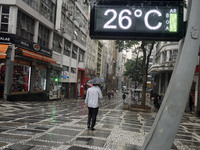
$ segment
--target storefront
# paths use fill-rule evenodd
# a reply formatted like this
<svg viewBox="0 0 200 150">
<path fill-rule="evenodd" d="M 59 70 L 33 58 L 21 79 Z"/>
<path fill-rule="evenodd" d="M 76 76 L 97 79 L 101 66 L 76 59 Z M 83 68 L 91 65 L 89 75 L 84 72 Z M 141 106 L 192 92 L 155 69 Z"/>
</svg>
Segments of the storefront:
<svg viewBox="0 0 200 150">
<path fill-rule="evenodd" d="M 51 65 L 56 63 L 56 61 L 50 57 L 52 57 L 52 51 L 49 49 L 27 40 L 19 37 L 15 35 L 6 34 L 2 34 L 3 38 L 1 37 L 0 39 L 9 39 L 9 45 L 6 52 L 5 50 L 2 52 L 2 47 L 0 52 L 3 53 L 4 59 L 0 59 L 1 61 L 0 65 L 1 69 L 1 75 L 4 76 L 5 81 L 3 86 L 4 88 L 4 99 L 12 101 L 19 100 L 47 100 L 51 99 L 50 96 L 50 87 L 51 83 L 48 81 L 51 81 L 50 76 L 51 78 Z M 2 46 L 6 44 L 0 44 Z"/>
</svg>

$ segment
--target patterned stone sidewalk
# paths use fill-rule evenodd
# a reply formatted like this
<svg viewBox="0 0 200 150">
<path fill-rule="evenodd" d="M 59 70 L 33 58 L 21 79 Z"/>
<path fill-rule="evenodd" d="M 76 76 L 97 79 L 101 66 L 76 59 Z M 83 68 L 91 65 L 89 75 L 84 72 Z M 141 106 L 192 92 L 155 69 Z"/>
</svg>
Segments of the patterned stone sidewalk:
<svg viewBox="0 0 200 150">
<path fill-rule="evenodd" d="M 143 143 L 146 135 L 147 135 L 153 123 L 156 113 L 152 113 L 138 112 L 123 110 L 123 106 L 121 98 L 114 98 L 110 100 L 105 99 L 101 100 L 100 109 L 98 114 L 97 123 L 95 127 L 96 131 L 91 131 L 86 128 L 87 120 L 87 110 L 83 108 L 84 100 L 71 100 L 43 102 L 11 102 L 1 101 L 0 108 L 0 149 L 11 150 L 68 150 L 66 149 L 73 150 L 139 150 Z M 199 149 L 200 143 L 200 120 L 192 115 L 190 114 L 185 114 L 184 116 L 172 148 L 174 150 L 190 150 L 194 149 L 195 150 Z"/>
</svg>

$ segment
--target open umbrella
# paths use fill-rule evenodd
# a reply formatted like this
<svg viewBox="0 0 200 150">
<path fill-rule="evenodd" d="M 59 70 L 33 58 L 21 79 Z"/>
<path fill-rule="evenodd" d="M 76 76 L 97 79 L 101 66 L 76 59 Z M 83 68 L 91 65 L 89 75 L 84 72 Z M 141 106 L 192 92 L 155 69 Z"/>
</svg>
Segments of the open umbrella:
<svg viewBox="0 0 200 150">
<path fill-rule="evenodd" d="M 94 86 L 90 83 L 87 83 L 85 84 L 91 87 Z"/>
<path fill-rule="evenodd" d="M 100 84 L 104 83 L 104 79 L 102 78 L 95 78 L 88 80 L 87 83 L 96 84 Z"/>
</svg>

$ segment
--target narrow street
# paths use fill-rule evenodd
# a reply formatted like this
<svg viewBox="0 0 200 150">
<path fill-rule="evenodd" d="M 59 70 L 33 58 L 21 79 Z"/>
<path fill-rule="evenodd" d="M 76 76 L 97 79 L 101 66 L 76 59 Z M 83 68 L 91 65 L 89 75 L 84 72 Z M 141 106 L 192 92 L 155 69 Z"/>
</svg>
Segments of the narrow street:
<svg viewBox="0 0 200 150">
<path fill-rule="evenodd" d="M 13 150 L 63 150 L 67 149 L 72 150 L 139 150 L 144 141 L 145 136 L 147 135 L 153 123 L 156 113 L 154 112 L 150 113 L 131 111 L 123 110 L 123 105 L 121 96 L 110 99 L 104 98 L 101 101 L 100 108 L 97 119 L 97 124 L 95 127 L 96 131 L 91 131 L 87 129 L 87 110 L 83 108 L 84 103 L 84 99 L 78 100 L 66 100 L 42 102 L 13 102 L 1 101 L 0 108 L 0 149 Z M 199 149 L 200 143 L 200 120 L 192 114 L 185 114 L 183 118 L 175 141 L 172 150 L 180 150 L 184 149 L 186 150 Z"/>
</svg>

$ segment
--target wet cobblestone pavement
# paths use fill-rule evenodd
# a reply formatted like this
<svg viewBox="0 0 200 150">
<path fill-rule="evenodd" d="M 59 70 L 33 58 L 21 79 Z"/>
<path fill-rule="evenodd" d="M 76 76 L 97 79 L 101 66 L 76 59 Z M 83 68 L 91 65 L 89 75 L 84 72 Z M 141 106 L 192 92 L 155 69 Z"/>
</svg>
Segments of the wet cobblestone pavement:
<svg viewBox="0 0 200 150">
<path fill-rule="evenodd" d="M 114 98 L 110 100 L 105 99 L 101 100 L 100 109 L 97 118 L 97 124 L 95 127 L 96 131 L 91 131 L 87 129 L 87 109 L 84 109 L 84 100 L 67 100 L 43 102 L 13 102 L 1 101 L 0 106 L 0 149 L 11 150 L 90 150 L 139 150 L 143 144 L 144 140 L 150 129 L 156 115 L 155 112 L 150 113 L 131 111 L 123 110 L 123 106 L 121 98 Z M 196 118 L 193 114 L 185 114 L 183 118 L 173 146 L 172 145 L 172 150 L 200 150 L 200 119 Z"/>
</svg>

